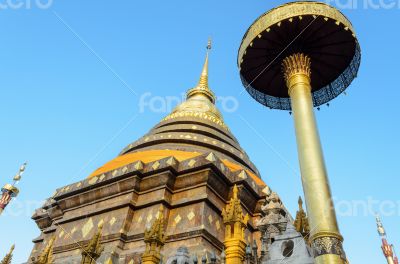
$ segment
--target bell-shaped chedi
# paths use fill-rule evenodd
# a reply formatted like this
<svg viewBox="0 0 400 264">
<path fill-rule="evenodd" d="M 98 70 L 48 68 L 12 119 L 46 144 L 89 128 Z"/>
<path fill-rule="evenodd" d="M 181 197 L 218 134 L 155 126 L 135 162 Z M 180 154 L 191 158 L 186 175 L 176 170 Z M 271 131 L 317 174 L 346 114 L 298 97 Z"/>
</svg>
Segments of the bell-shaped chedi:
<svg viewBox="0 0 400 264">
<path fill-rule="evenodd" d="M 37 210 L 33 217 L 41 231 L 41 235 L 34 240 L 34 248 L 30 257 L 37 257 L 45 240 L 54 235 L 58 238 L 53 250 L 53 256 L 56 261 L 81 261 L 81 249 L 78 244 L 87 245 L 96 233 L 99 223 L 103 224 L 101 244 L 105 249 L 96 261 L 102 263 L 110 259 L 131 264 L 142 260 L 146 255 L 150 241 L 145 230 L 150 227 L 159 216 L 160 205 L 164 208 L 163 247 L 159 244 L 156 249 L 161 261 L 165 262 L 176 253 L 178 248 L 185 246 L 192 255 L 200 256 L 220 255 L 224 247 L 225 235 L 224 221 L 222 211 L 230 201 L 233 185 L 238 185 L 237 194 L 240 198 L 243 214 L 249 216 L 247 227 L 242 234 L 245 241 L 259 240 L 260 234 L 254 222 L 262 216 L 261 206 L 264 200 L 266 184 L 262 181 L 258 171 L 229 129 L 216 105 L 216 98 L 208 83 L 209 71 L 209 48 L 197 86 L 188 90 L 186 100 L 180 104 L 158 124 L 145 135 L 124 148 L 119 155 L 96 170 L 85 179 L 59 188 L 53 196 L 47 200 L 43 207 Z"/>
</svg>

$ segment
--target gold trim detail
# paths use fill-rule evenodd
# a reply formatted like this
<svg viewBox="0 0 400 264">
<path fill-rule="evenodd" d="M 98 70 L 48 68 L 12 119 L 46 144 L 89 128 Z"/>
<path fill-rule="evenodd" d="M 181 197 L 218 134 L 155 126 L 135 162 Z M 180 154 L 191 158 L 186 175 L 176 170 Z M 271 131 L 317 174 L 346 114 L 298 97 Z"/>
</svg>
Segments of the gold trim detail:
<svg viewBox="0 0 400 264">
<path fill-rule="evenodd" d="M 297 53 L 283 59 L 282 65 L 284 76 L 288 90 L 289 95 L 290 95 L 295 83 L 297 86 L 300 78 L 303 81 L 307 82 L 307 87 L 311 88 L 310 82 L 311 74 L 311 62 L 309 57 L 301 53 Z"/>
<path fill-rule="evenodd" d="M 146 230 L 144 236 L 144 241 L 146 245 L 145 251 L 142 257 L 142 264 L 159 264 L 161 257 L 161 253 L 160 255 L 161 250 L 165 243 L 165 235 L 164 228 L 165 222 L 164 218 L 163 207 L 161 206 L 158 213 L 158 217 L 152 224 L 151 228 Z"/>
<path fill-rule="evenodd" d="M 342 246 L 342 241 L 336 237 L 319 237 L 312 242 L 312 246 L 314 258 L 316 258 L 322 255 L 330 254 L 339 255 L 341 259 L 345 260 L 346 262 L 346 256 Z"/>
<path fill-rule="evenodd" d="M 244 37 L 240 46 L 238 58 L 239 67 L 247 48 L 252 45 L 253 40 L 264 31 L 268 32 L 270 27 L 276 24 L 279 26 L 282 21 L 292 18 L 299 17 L 300 20 L 304 16 L 310 15 L 319 16 L 336 21 L 338 25 L 342 24 L 344 28 L 351 31 L 355 37 L 355 32 L 350 21 L 338 10 L 333 7 L 321 2 L 294 2 L 292 3 L 284 4 L 267 12 L 257 19 L 251 26 L 246 33 L 245 37 Z"/>
</svg>

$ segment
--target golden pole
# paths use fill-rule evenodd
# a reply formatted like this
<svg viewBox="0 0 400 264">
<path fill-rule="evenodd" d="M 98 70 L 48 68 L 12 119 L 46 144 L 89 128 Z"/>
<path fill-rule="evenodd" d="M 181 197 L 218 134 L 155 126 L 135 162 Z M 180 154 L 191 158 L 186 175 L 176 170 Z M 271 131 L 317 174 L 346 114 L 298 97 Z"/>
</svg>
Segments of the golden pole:
<svg viewBox="0 0 400 264">
<path fill-rule="evenodd" d="M 316 264 L 325 263 L 346 263 L 346 259 L 342 244 L 343 239 L 339 231 L 327 176 L 322 150 L 315 119 L 311 94 L 311 81 L 310 58 L 302 54 L 295 54 L 284 59 L 283 64 L 284 75 L 290 96 L 295 125 L 298 153 L 303 187 L 309 219 L 311 232 L 310 239 Z"/>
</svg>

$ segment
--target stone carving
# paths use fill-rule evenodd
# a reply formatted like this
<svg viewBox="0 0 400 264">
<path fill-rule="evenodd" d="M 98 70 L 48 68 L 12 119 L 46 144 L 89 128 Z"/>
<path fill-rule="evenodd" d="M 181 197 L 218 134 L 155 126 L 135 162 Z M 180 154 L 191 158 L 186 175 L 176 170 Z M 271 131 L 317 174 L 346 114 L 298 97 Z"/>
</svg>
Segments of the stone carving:
<svg viewBox="0 0 400 264">
<path fill-rule="evenodd" d="M 258 221 L 257 225 L 262 232 L 269 232 L 270 234 L 275 233 L 284 232 L 286 228 L 287 224 L 286 212 L 280 199 L 278 195 L 273 191 L 266 199 L 265 205 L 261 209 L 266 215 Z"/>
</svg>

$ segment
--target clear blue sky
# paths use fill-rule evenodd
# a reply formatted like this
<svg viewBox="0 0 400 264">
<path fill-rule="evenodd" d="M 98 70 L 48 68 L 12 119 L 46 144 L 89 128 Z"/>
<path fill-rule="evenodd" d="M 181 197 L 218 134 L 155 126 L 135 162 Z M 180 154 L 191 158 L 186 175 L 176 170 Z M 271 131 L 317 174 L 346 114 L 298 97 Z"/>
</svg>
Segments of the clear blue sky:
<svg viewBox="0 0 400 264">
<path fill-rule="evenodd" d="M 297 207 L 297 196 L 302 194 L 292 117 L 286 112 L 265 109 L 243 92 L 236 65 L 236 54 L 242 37 L 248 27 L 260 14 L 284 2 L 267 0 L 225 1 L 100 1 L 54 0 L 48 8 L 39 8 L 36 0 L 28 1 L 7 1 L 24 5 L 20 7 L 1 8 L 0 13 L 1 32 L 0 37 L 0 119 L 2 130 L 0 140 L 1 165 L 0 169 L 1 183 L 9 182 L 21 163 L 28 159 L 29 163 L 25 176 L 20 184 L 21 194 L 0 218 L 0 255 L 4 255 L 12 243 L 16 243 L 15 263 L 25 262 L 32 247 L 31 240 L 41 233 L 30 218 L 34 209 L 58 187 L 83 179 L 99 166 L 116 156 L 123 147 L 145 133 L 166 114 L 145 107 L 145 112 L 140 111 L 139 102 L 142 94 L 151 93 L 151 98 L 179 96 L 197 82 L 204 56 L 206 42 L 209 35 L 213 36 L 213 48 L 210 60 L 210 85 L 216 94 L 226 98 L 235 98 L 240 105 L 236 111 L 224 111 L 225 120 L 260 171 L 264 180 L 281 196 L 285 204 L 294 215 Z M 358 4 L 357 8 L 349 8 L 349 2 L 338 0 L 333 5 L 344 7 L 343 11 L 353 23 L 361 45 L 362 59 L 359 75 L 348 90 L 348 95 L 338 97 L 329 108 L 324 106 L 317 116 L 332 188 L 338 207 L 338 215 L 341 231 L 345 239 L 344 245 L 351 263 L 384 263 L 376 230 L 373 210 L 380 211 L 391 242 L 400 247 L 399 145 L 399 51 L 398 19 L 400 14 L 399 2 L 374 0 L 353 2 Z M 383 6 L 389 2 L 397 5 L 390 8 Z M 26 6 L 26 2 L 32 2 L 31 8 Z"/>
</svg>

